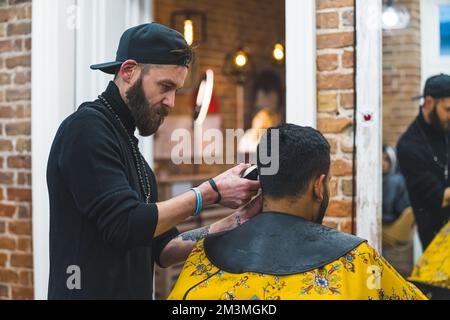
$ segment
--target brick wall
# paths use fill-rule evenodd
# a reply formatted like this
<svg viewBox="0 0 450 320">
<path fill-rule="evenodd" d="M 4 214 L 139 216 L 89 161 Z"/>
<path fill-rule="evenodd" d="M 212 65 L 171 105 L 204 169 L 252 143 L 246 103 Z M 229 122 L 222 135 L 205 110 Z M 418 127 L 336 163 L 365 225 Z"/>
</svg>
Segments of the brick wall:
<svg viewBox="0 0 450 320">
<path fill-rule="evenodd" d="M 32 276 L 31 207 L 31 101 L 31 0 L 0 0 L 0 7 L 0 299 L 33 299 Z"/>
<path fill-rule="evenodd" d="M 416 101 L 411 101 L 411 97 L 419 95 L 421 91 L 421 42 L 420 19 L 420 0 L 400 0 L 395 2 L 403 5 L 407 8 L 411 15 L 411 21 L 409 27 L 403 30 L 397 30 L 385 31 L 383 34 L 383 142 L 395 146 L 400 136 L 407 128 L 418 114 L 419 105 Z"/>
<path fill-rule="evenodd" d="M 353 213 L 352 197 L 353 193 L 353 164 L 354 96 L 354 40 L 355 36 L 354 21 L 354 0 L 317 0 L 317 94 L 318 128 L 326 137 L 330 143 L 332 156 L 331 174 L 333 178 L 331 184 L 331 199 L 325 220 L 325 224 L 349 233 L 354 232 L 352 219 Z"/>
</svg>

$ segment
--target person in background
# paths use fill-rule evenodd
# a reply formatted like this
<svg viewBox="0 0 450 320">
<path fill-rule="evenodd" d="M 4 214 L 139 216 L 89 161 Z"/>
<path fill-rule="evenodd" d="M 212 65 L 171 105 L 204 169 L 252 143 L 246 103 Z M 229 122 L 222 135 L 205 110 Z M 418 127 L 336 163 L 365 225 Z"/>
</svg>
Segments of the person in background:
<svg viewBox="0 0 450 320">
<path fill-rule="evenodd" d="M 383 198 L 382 203 L 383 224 L 391 224 L 397 220 L 406 208 L 410 207 L 410 203 L 405 180 L 403 176 L 397 171 L 397 157 L 394 148 L 385 144 L 383 147 L 383 189 L 382 194 Z"/>
<path fill-rule="evenodd" d="M 397 146 L 400 168 L 406 180 L 409 195 L 414 213 L 420 239 L 425 250 L 437 233 L 446 223 L 450 216 L 450 185 L 449 178 L 450 146 L 449 142 L 450 136 L 450 75 L 441 74 L 430 78 L 426 82 L 423 95 L 416 98 L 424 98 L 424 102 L 417 117 L 400 139 Z"/>
</svg>

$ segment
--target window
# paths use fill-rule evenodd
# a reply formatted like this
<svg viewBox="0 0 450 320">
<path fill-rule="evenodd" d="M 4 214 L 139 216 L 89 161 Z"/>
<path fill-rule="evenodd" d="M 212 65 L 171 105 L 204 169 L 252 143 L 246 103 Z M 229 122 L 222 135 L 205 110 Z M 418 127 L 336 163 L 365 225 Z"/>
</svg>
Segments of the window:
<svg viewBox="0 0 450 320">
<path fill-rule="evenodd" d="M 439 8 L 440 35 L 440 55 L 443 56 L 450 56 L 450 5 L 440 5 Z"/>
</svg>

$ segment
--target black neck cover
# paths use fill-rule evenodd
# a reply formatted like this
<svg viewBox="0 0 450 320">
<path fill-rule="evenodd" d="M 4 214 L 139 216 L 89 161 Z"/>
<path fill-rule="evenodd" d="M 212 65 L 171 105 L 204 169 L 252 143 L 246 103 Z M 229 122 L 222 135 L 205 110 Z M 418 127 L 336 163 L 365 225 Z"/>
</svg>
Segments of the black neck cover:
<svg viewBox="0 0 450 320">
<path fill-rule="evenodd" d="M 224 271 L 235 274 L 250 272 L 282 276 L 301 273 L 322 267 L 338 259 L 358 246 L 366 240 L 311 222 L 299 217 L 282 213 L 270 212 L 262 212 L 248 222 L 230 231 L 208 235 L 204 242 L 206 255 L 213 265 Z"/>
</svg>

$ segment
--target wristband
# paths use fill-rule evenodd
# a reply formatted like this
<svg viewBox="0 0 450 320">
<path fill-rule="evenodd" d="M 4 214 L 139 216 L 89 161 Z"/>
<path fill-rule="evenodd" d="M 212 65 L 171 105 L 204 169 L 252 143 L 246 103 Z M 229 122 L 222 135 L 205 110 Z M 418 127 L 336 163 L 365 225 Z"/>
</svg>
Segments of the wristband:
<svg viewBox="0 0 450 320">
<path fill-rule="evenodd" d="M 209 179 L 208 181 L 211 186 L 212 187 L 214 191 L 216 191 L 218 195 L 218 199 L 215 203 L 215 204 L 220 203 L 221 199 L 221 195 L 217 186 L 217 185 L 213 179 Z"/>
<path fill-rule="evenodd" d="M 200 215 L 200 214 L 202 210 L 202 197 L 201 193 L 198 188 L 194 188 L 190 189 L 196 194 L 196 209 L 194 215 L 193 215 L 194 217 Z"/>
</svg>

